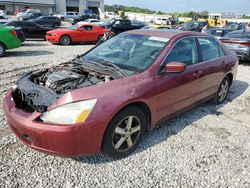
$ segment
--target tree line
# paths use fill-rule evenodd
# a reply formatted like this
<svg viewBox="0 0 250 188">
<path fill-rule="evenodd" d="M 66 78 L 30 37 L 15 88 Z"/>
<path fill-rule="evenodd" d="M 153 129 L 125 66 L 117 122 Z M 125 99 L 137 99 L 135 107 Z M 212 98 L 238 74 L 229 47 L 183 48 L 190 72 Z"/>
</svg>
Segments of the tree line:
<svg viewBox="0 0 250 188">
<path fill-rule="evenodd" d="M 150 14 L 155 14 L 162 15 L 166 14 L 175 16 L 176 17 L 182 17 L 197 18 L 195 17 L 204 18 L 208 18 L 208 16 L 209 12 L 204 10 L 205 11 L 197 12 L 193 11 L 180 13 L 168 13 L 160 11 L 155 11 L 147 9 L 145 9 L 137 7 L 131 7 L 122 5 L 118 5 L 114 4 L 116 5 L 105 5 L 104 8 L 106 12 L 116 12 L 120 11 L 131 12 L 137 13 Z"/>
</svg>

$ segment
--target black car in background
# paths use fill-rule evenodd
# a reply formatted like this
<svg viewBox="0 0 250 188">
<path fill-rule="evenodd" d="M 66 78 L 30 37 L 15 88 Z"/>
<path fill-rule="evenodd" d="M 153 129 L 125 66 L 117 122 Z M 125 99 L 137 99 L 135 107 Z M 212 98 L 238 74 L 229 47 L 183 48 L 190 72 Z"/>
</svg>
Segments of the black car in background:
<svg viewBox="0 0 250 188">
<path fill-rule="evenodd" d="M 27 21 L 12 21 L 5 24 L 3 25 L 8 26 L 21 27 L 24 33 L 26 39 L 27 38 L 44 39 L 45 39 L 46 32 L 51 30 L 54 28 L 50 28 L 42 26 L 33 22 Z"/>
<path fill-rule="evenodd" d="M 61 26 L 61 21 L 58 17 L 54 16 L 42 16 L 38 17 L 39 18 L 28 20 L 30 21 L 38 24 L 43 26 L 57 28 L 60 26 Z"/>
<path fill-rule="evenodd" d="M 90 14 L 92 15 L 82 15 L 78 18 L 69 18 L 68 21 L 70 23 L 73 25 L 74 25 L 79 22 L 82 21 L 84 21 L 88 19 L 96 19 L 100 20 L 100 17 L 99 16 L 95 14 Z"/>
<path fill-rule="evenodd" d="M 229 30 L 233 30 L 231 31 L 236 30 L 242 30 L 247 29 L 245 25 L 240 23 L 239 24 L 237 23 L 232 23 L 228 24 L 224 27 L 222 27 Z"/>
<path fill-rule="evenodd" d="M 219 39 L 226 35 L 227 34 L 233 31 L 238 30 L 242 30 L 246 29 L 246 26 L 243 24 L 231 23 L 227 25 L 222 28 L 218 27 L 211 28 L 205 31 L 205 33 L 207 33 L 213 35 L 217 38 Z"/>
<path fill-rule="evenodd" d="M 238 56 L 241 60 L 245 60 L 250 61 L 250 30 L 236 30 L 238 31 L 233 31 L 227 34 L 222 38 L 220 40 L 231 50 L 235 51 Z"/>
<path fill-rule="evenodd" d="M 223 28 L 211 28 L 207 30 L 204 32 L 212 35 L 219 39 L 222 38 L 222 37 L 230 32 L 234 31 L 229 29 Z"/>
<path fill-rule="evenodd" d="M 21 27 L 15 27 L 15 30 L 17 34 L 17 36 L 22 43 L 25 42 L 26 38 L 25 39 L 25 35 Z"/>
<path fill-rule="evenodd" d="M 141 29 L 141 28 L 145 27 L 145 25 L 140 23 L 137 23 L 139 22 L 133 24 L 129 19 L 112 19 L 105 22 L 105 23 L 100 25 L 100 27 L 102 27 L 106 29 L 110 29 L 115 35 L 116 33 L 116 35 L 126 31 L 137 29 Z"/>
<path fill-rule="evenodd" d="M 204 26 L 208 24 L 206 21 L 202 22 L 203 21 L 191 21 L 193 22 L 188 22 L 181 25 L 183 26 L 179 27 L 179 30 L 188 31 L 192 31 L 201 32 Z"/>
</svg>

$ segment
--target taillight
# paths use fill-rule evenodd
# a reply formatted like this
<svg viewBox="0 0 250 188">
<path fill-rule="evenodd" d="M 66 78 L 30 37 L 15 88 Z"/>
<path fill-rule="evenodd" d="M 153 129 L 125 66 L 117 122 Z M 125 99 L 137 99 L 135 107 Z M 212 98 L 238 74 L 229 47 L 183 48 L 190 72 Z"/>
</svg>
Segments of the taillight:
<svg viewBox="0 0 250 188">
<path fill-rule="evenodd" d="M 242 46 L 246 46 L 250 47 L 250 42 L 241 42 L 240 45 Z"/>
<path fill-rule="evenodd" d="M 11 30 L 10 32 L 13 36 L 17 37 L 17 34 L 15 30 Z"/>
<path fill-rule="evenodd" d="M 238 44 L 242 46 L 250 46 L 250 42 L 248 41 L 234 41 L 226 40 L 222 40 L 223 43 L 236 44 Z"/>
</svg>

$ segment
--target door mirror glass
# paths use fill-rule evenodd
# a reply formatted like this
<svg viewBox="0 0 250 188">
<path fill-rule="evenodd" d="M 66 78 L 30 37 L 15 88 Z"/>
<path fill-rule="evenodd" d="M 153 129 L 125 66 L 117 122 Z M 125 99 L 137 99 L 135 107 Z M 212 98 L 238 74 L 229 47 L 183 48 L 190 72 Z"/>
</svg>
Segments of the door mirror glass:
<svg viewBox="0 0 250 188">
<path fill-rule="evenodd" d="M 171 62 L 166 65 L 165 66 L 165 72 L 168 73 L 180 73 L 185 71 L 186 65 L 180 62 Z"/>
</svg>

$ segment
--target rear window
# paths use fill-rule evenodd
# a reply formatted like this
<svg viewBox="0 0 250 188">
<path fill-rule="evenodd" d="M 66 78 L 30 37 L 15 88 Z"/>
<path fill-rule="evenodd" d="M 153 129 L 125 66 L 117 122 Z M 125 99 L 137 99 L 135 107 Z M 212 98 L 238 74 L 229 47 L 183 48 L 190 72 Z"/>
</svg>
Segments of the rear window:
<svg viewBox="0 0 250 188">
<path fill-rule="evenodd" d="M 225 35 L 225 37 L 232 38 L 250 38 L 250 32 L 231 32 L 233 33 L 229 33 Z"/>
<path fill-rule="evenodd" d="M 200 47 L 201 54 L 202 58 L 202 61 L 208 61 L 214 59 L 215 59 L 221 56 L 219 50 L 218 44 L 215 40 L 207 38 L 198 38 L 199 43 Z"/>
<path fill-rule="evenodd" d="M 59 18 L 55 17 L 48 17 L 47 20 L 57 20 Z"/>
</svg>

